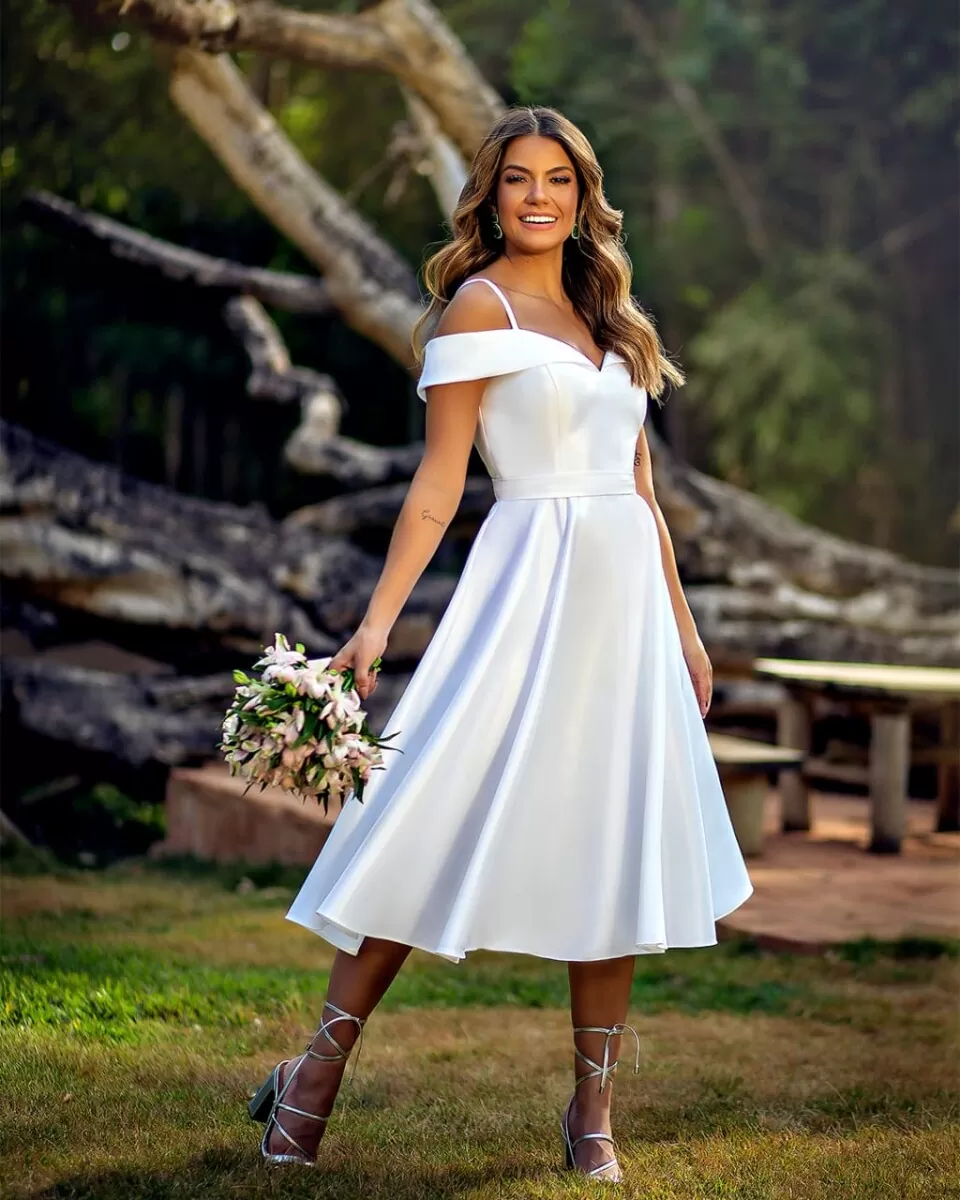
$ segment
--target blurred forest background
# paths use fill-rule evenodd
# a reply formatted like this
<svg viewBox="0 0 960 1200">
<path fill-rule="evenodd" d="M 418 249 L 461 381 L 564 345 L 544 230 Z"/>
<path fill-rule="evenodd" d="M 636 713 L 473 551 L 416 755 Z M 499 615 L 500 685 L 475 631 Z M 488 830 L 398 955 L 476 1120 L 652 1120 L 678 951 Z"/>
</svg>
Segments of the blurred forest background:
<svg viewBox="0 0 960 1200">
<path fill-rule="evenodd" d="M 957 26 L 955 6 L 942 0 L 911 7 L 885 0 L 650 0 L 624 20 L 624 4 L 442 0 L 437 6 L 490 85 L 508 102 L 554 104 L 587 132 L 605 169 L 608 196 L 624 213 L 637 296 L 658 320 L 666 344 L 687 368 L 690 383 L 653 416 L 680 456 L 828 530 L 935 565 L 956 562 L 958 433 Z M 313 267 L 253 207 L 169 101 L 165 49 L 134 24 L 98 23 L 93 5 L 4 0 L 2 68 L 2 378 L 5 416 L 71 449 L 196 496 L 261 503 L 278 517 L 317 497 L 321 483 L 285 468 L 280 454 L 299 414 L 244 393 L 249 363 L 223 322 L 222 301 L 73 249 L 23 216 L 25 190 L 39 187 L 171 242 L 253 265 L 313 274 Z M 414 269 L 444 233 L 443 217 L 428 181 L 395 145 L 407 109 L 387 74 L 330 70 L 239 52 L 234 61 L 304 156 L 369 219 Z M 399 445 L 421 436 L 422 413 L 404 368 L 333 314 L 305 316 L 274 314 L 295 363 L 331 374 L 347 402 L 341 432 L 379 445 Z M 357 12 L 360 4 L 306 4 L 303 10 Z"/>
</svg>

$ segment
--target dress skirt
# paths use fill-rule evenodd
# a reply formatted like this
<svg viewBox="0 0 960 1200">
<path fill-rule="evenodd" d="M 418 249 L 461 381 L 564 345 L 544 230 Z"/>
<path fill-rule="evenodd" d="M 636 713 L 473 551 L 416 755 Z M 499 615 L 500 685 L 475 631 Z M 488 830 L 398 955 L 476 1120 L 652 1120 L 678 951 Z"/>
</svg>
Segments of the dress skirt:
<svg viewBox="0 0 960 1200">
<path fill-rule="evenodd" d="M 663 569 L 656 518 L 629 478 L 629 492 L 499 499 L 480 528 L 451 601 L 409 684 L 383 730 L 403 752 L 385 749 L 386 769 L 373 774 L 363 801 L 349 798 L 287 916 L 347 952 L 356 953 L 365 936 L 395 940 L 457 962 L 473 949 L 519 952 L 551 959 L 586 961 L 716 943 L 715 921 L 743 903 L 752 890 L 737 843 L 681 646 Z"/>
</svg>

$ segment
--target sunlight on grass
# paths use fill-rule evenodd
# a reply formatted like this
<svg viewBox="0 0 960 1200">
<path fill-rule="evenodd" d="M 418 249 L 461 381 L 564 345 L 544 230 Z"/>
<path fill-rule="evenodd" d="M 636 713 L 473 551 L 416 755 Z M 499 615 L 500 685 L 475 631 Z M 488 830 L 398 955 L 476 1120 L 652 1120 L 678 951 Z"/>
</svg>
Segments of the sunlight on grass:
<svg viewBox="0 0 960 1200">
<path fill-rule="evenodd" d="M 291 890 L 276 884 L 237 895 L 216 875 L 192 877 L 132 867 L 91 875 L 68 873 L 2 880 L 4 935 L 0 981 L 0 1147 L 9 1196 L 117 1200 L 132 1197 L 335 1197 L 339 1200 L 591 1196 L 611 1193 L 560 1171 L 559 1113 L 568 1093 L 571 1051 L 564 965 L 510 955 L 476 954 L 457 967 L 414 954 L 367 1028 L 359 1071 L 331 1123 L 318 1171 L 270 1174 L 257 1164 L 258 1128 L 247 1119 L 243 1102 L 279 1056 L 303 1045 L 315 1022 L 331 957 L 325 943 L 282 919 Z M 955 947 L 860 945 L 826 959 L 760 953 L 747 941 L 639 959 L 630 1015 L 645 1048 L 641 1076 L 621 1068 L 614 1123 L 628 1180 L 619 1195 L 672 1200 L 734 1197 L 747 1200 L 918 1200 L 949 1195 L 957 1170 Z"/>
</svg>

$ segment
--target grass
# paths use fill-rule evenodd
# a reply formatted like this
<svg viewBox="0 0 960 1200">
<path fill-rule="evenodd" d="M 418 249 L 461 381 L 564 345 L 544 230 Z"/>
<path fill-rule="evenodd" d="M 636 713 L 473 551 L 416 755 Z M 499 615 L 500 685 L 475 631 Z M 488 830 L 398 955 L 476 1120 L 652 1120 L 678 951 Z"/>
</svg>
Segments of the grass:
<svg viewBox="0 0 960 1200">
<path fill-rule="evenodd" d="M 263 874 L 250 889 L 235 872 L 202 871 L 184 863 L 166 871 L 134 864 L 99 872 L 5 872 L 2 884 L 4 934 L 0 964 L 0 1139 L 5 1196 L 67 1199 L 299 1197 L 375 1200 L 580 1197 L 605 1194 L 602 1187 L 560 1172 L 557 1118 L 569 1088 L 570 1040 L 564 965 L 512 955 L 474 954 L 457 966 L 415 953 L 368 1025 L 356 1080 L 344 1093 L 315 1172 L 267 1173 L 257 1163 L 258 1128 L 246 1117 L 243 1102 L 276 1059 L 303 1044 L 315 1023 L 332 954 L 325 942 L 282 919 L 296 879 Z M 826 958 L 763 953 L 747 940 L 638 959 L 629 1019 L 640 1032 L 645 1057 L 639 1078 L 621 1066 L 614 1122 L 627 1179 L 619 1194 L 649 1200 L 822 1200 L 914 1200 L 958 1196 L 957 947 L 933 942 L 859 943 Z"/>
</svg>

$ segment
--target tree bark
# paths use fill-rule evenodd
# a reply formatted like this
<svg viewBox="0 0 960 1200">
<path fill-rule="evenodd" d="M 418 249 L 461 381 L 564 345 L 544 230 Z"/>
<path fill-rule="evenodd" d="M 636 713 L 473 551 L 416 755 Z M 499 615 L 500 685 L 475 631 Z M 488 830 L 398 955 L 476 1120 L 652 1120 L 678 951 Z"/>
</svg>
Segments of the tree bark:
<svg viewBox="0 0 960 1200">
<path fill-rule="evenodd" d="M 309 529 L 274 522 L 260 506 L 243 507 L 186 496 L 125 476 L 112 467 L 93 463 L 6 422 L 0 424 L 0 578 L 46 605 L 125 627 L 171 631 L 252 654 L 279 630 L 317 654 L 332 654 L 359 623 L 380 571 L 380 561 L 342 538 L 321 536 Z M 448 601 L 454 581 L 428 574 L 418 582 L 396 627 L 388 657 L 419 657 Z"/>
<path fill-rule="evenodd" d="M 345 542 L 281 528 L 259 507 L 242 508 L 186 496 L 124 476 L 114 468 L 92 463 L 4 422 L 0 424 L 2 454 L 0 535 L 2 576 L 60 606 L 111 621 L 266 642 L 279 629 L 321 654 L 336 649 L 331 635 L 343 627 L 326 625 L 319 612 L 323 602 L 373 587 L 377 563 Z"/>
<path fill-rule="evenodd" d="M 153 761 L 170 766 L 206 760 L 217 752 L 220 725 L 235 686 L 229 672 L 199 679 L 128 675 L 38 660 L 10 658 L 5 661 L 3 687 L 6 702 L 14 702 L 21 725 L 33 733 L 86 750 L 107 753 L 135 767 Z"/>
<path fill-rule="evenodd" d="M 282 403 L 299 402 L 313 436 L 320 439 L 337 435 L 342 408 L 340 392 L 333 378 L 307 368 L 293 366 L 278 329 L 254 297 L 245 296 L 232 298 L 225 307 L 224 314 L 227 325 L 240 339 L 251 361 L 252 371 L 247 384 L 247 392 L 253 397 L 271 399 Z"/>
<path fill-rule="evenodd" d="M 295 274 L 250 267 L 181 247 L 131 228 L 113 219 L 87 211 L 60 197 L 42 190 L 29 192 L 22 203 L 23 210 L 32 221 L 76 245 L 87 247 L 174 282 L 186 283 L 205 290 L 233 295 L 244 294 L 286 311 L 305 314 L 325 314 L 337 311 L 325 283 L 321 280 Z"/>
<path fill-rule="evenodd" d="M 437 115 L 444 131 L 469 159 L 502 109 L 502 101 L 485 80 L 435 7 L 426 0 L 384 0 L 358 14 L 301 12 L 261 0 L 241 4 L 226 0 L 108 0 L 101 7 L 90 0 L 65 0 L 70 7 L 83 14 L 104 8 L 135 19 L 158 39 L 210 53 L 250 49 L 274 57 L 326 67 L 384 71 L 421 96 Z"/>
<path fill-rule="evenodd" d="M 405 88 L 404 95 L 411 121 L 424 148 L 423 162 L 414 165 L 420 172 L 427 174 L 442 213 L 447 219 L 453 215 L 468 174 L 467 164 L 454 143 L 445 134 L 435 113 L 419 95 Z"/>
<path fill-rule="evenodd" d="M 414 272 L 336 192 L 310 168 L 274 120 L 259 103 L 227 55 L 211 56 L 190 50 L 180 50 L 175 53 L 171 81 L 171 97 L 178 108 L 261 212 L 322 270 L 329 296 L 349 325 L 375 342 L 401 363 L 412 366 L 411 330 L 422 309 Z"/>
<path fill-rule="evenodd" d="M 418 443 L 396 447 L 378 447 L 342 436 L 316 436 L 310 421 L 304 420 L 284 447 L 284 457 L 290 466 L 303 473 L 324 476 L 334 480 L 343 490 L 356 490 L 411 479 L 422 458 L 424 444 Z"/>
</svg>

